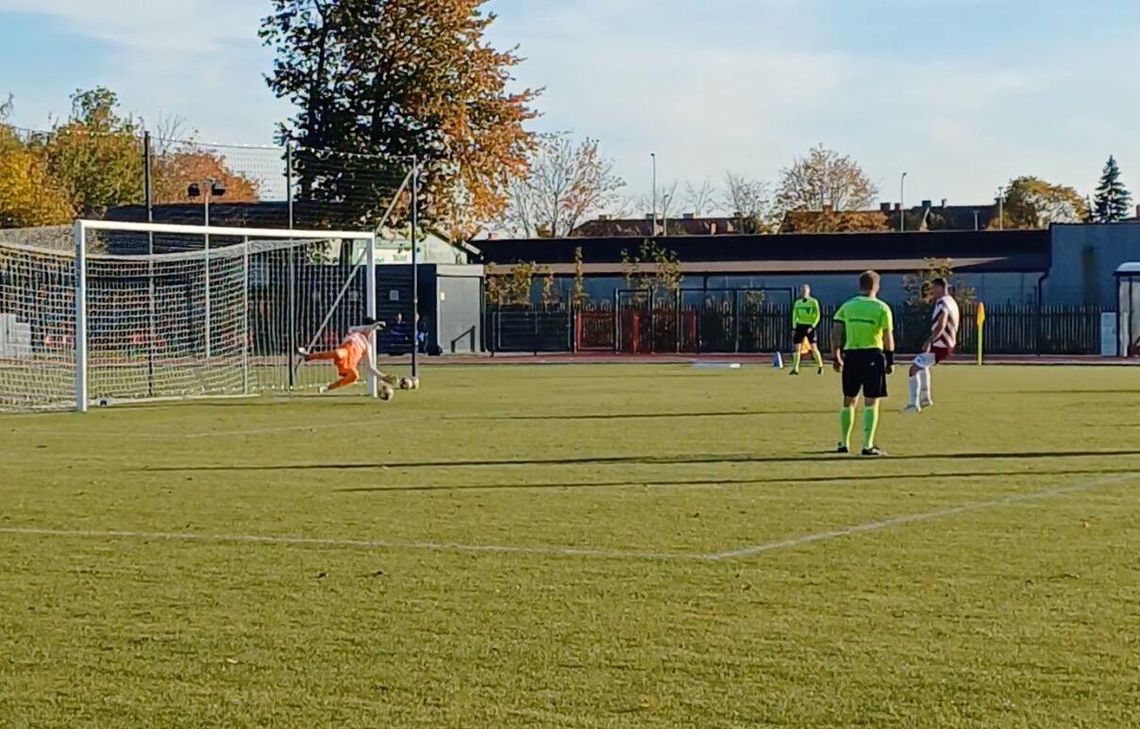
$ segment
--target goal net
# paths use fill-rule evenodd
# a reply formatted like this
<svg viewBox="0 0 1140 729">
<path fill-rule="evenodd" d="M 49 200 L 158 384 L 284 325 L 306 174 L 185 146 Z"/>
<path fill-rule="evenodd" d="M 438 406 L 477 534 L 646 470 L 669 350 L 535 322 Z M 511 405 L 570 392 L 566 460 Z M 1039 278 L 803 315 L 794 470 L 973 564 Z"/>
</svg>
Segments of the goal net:
<svg viewBox="0 0 1140 729">
<path fill-rule="evenodd" d="M 344 329 L 376 311 L 375 276 L 359 275 L 359 269 L 372 270 L 375 235 L 361 232 L 277 230 L 81 221 L 52 239 L 0 240 L 0 411 L 50 410 L 129 401 L 234 396 L 314 386 L 315 368 L 297 368 L 297 346 L 334 346 Z"/>
</svg>

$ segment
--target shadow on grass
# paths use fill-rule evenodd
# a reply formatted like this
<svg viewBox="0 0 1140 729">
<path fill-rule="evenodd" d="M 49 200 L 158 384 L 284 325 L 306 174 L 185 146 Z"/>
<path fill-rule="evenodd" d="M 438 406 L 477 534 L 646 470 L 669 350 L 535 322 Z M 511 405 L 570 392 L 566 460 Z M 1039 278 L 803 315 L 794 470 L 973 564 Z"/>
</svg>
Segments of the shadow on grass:
<svg viewBox="0 0 1140 729">
<path fill-rule="evenodd" d="M 1043 395 L 1140 395 L 1140 389 L 1069 389 L 1065 390 L 1057 389 L 1040 389 L 1036 390 L 1029 389 L 1025 390 L 1011 390 L 986 392 L 987 396 L 995 395 L 1004 396 Z"/>
<path fill-rule="evenodd" d="M 572 421 L 617 420 L 627 419 L 632 420 L 710 418 L 727 417 L 785 416 L 790 413 L 786 410 L 752 410 L 746 411 L 681 412 L 665 413 L 611 413 L 559 414 L 526 416 L 514 415 L 479 416 L 478 415 L 450 417 L 445 419 L 471 419 L 525 421 Z M 796 410 L 796 415 L 819 415 L 834 414 L 834 409 Z"/>
<path fill-rule="evenodd" d="M 714 464 L 791 464 L 828 461 L 858 462 L 863 460 L 856 456 L 842 456 L 829 452 L 817 452 L 798 455 L 766 456 L 723 454 L 685 454 L 673 456 L 589 456 L 541 459 L 486 459 L 356 463 L 314 463 L 251 465 L 244 464 L 205 466 L 175 466 L 140 469 L 147 472 L 270 471 L 315 471 L 399 469 L 466 468 L 517 466 L 634 465 L 691 465 Z M 1140 456 L 1140 450 L 1108 450 L 1104 451 L 1079 451 L 912 454 L 865 461 L 870 462 L 953 460 L 1016 460 Z"/>
<path fill-rule="evenodd" d="M 1009 472 L 977 472 L 973 471 L 908 475 L 903 476 L 867 475 L 776 477 L 714 479 L 654 479 L 575 483 L 499 484 L 469 485 L 432 485 L 357 487 L 333 490 L 337 493 L 405 493 L 443 491 L 469 491 L 550 490 L 584 490 L 604 488 L 643 487 L 684 487 L 752 485 L 778 484 L 782 485 L 873 482 L 897 480 L 944 480 L 992 478 L 1007 478 L 1014 476 L 1052 477 L 1057 476 L 1107 476 L 1119 474 L 1133 473 L 1136 469 L 1110 469 L 1104 470 L 1067 469 L 1061 470 L 1036 471 L 1013 474 Z"/>
</svg>

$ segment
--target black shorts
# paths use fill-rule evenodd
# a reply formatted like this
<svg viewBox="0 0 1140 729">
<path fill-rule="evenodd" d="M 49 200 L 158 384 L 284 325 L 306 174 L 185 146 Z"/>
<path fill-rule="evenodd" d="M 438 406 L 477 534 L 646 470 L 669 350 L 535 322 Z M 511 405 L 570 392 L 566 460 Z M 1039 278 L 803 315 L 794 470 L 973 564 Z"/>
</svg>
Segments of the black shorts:
<svg viewBox="0 0 1140 729">
<path fill-rule="evenodd" d="M 814 327 L 807 325 L 796 325 L 793 336 L 794 344 L 799 345 L 806 340 L 806 341 L 815 346 L 816 342 L 816 332 Z"/>
<path fill-rule="evenodd" d="M 851 398 L 856 397 L 861 393 L 867 399 L 880 399 L 888 396 L 887 387 L 886 358 L 882 350 L 853 350 L 844 353 L 844 363 L 842 375 L 843 396 Z"/>
</svg>

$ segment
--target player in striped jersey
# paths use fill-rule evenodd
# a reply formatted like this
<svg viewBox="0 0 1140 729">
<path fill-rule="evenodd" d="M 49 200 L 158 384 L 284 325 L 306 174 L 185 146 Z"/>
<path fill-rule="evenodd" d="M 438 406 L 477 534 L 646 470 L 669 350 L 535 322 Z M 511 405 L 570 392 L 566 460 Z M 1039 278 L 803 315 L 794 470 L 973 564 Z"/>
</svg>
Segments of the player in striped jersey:
<svg viewBox="0 0 1140 729">
<path fill-rule="evenodd" d="M 959 307 L 950 293 L 946 279 L 936 277 L 932 282 L 932 292 L 935 299 L 931 332 L 923 347 L 923 351 L 915 360 L 909 371 L 909 402 L 903 413 L 919 413 L 924 408 L 933 405 L 931 385 L 931 369 L 953 355 L 957 340 L 957 334 L 960 320 Z"/>
</svg>

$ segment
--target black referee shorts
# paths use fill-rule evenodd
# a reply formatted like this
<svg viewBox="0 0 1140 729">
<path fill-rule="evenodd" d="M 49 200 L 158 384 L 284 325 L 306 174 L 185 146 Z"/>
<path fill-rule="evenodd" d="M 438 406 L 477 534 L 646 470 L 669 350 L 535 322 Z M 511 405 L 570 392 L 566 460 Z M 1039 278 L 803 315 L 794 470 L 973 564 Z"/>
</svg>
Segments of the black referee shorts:
<svg viewBox="0 0 1140 729">
<path fill-rule="evenodd" d="M 880 399 L 888 396 L 887 385 L 886 358 L 882 350 L 852 350 L 844 353 L 844 363 L 842 375 L 843 396 L 850 398 L 856 397 L 861 393 L 867 399 Z"/>
<path fill-rule="evenodd" d="M 795 345 L 799 345 L 806 340 L 806 341 L 815 346 L 816 342 L 816 333 L 814 327 L 807 325 L 796 325 L 794 330 L 793 339 Z"/>
</svg>

